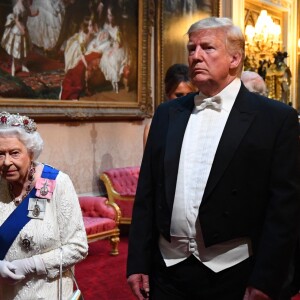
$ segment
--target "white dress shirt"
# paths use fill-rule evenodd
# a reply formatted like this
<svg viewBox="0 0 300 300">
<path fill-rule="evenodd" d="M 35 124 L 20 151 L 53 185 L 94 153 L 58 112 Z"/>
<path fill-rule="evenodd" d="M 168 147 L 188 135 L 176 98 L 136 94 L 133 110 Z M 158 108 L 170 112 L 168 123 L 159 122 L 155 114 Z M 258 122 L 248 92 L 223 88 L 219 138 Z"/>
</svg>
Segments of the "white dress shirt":
<svg viewBox="0 0 300 300">
<path fill-rule="evenodd" d="M 193 255 L 214 272 L 218 272 L 234 265 L 248 258 L 251 254 L 250 239 L 244 238 L 229 241 L 206 248 L 204 243 L 198 218 L 198 212 L 218 145 L 229 115 L 241 85 L 241 81 L 237 78 L 218 94 L 222 100 L 222 106 L 221 110 L 214 109 L 211 105 L 202 110 L 194 109 L 188 122 L 183 141 L 180 158 L 174 202 L 173 207 L 171 223 L 171 244 L 161 236 L 159 242 L 161 252 L 167 266 L 171 266 L 180 262 Z"/>
</svg>

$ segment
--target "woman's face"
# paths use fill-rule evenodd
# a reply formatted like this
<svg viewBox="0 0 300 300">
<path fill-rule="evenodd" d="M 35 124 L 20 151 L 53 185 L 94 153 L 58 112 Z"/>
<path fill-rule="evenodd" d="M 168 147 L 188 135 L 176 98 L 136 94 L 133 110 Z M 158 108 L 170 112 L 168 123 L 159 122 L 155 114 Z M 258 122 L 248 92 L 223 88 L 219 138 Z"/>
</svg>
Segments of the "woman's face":
<svg viewBox="0 0 300 300">
<path fill-rule="evenodd" d="M 107 11 L 107 19 L 109 24 L 112 24 L 114 19 L 112 12 L 110 8 L 108 8 Z"/>
<path fill-rule="evenodd" d="M 1 177 L 5 179 L 11 183 L 19 183 L 23 184 L 27 179 L 28 172 L 31 164 L 32 156 L 29 152 L 25 146 L 18 138 L 14 137 L 0 137 L 0 173 Z"/>
<path fill-rule="evenodd" d="M 187 95 L 187 94 L 192 92 L 194 91 L 190 85 L 191 84 L 189 84 L 185 82 L 180 82 L 177 87 L 173 92 L 168 95 L 167 96 L 169 100 L 170 100 Z"/>
<path fill-rule="evenodd" d="M 90 33 L 94 33 L 95 29 L 95 27 L 92 21 L 90 20 L 89 19 L 88 26 L 88 32 Z"/>
</svg>

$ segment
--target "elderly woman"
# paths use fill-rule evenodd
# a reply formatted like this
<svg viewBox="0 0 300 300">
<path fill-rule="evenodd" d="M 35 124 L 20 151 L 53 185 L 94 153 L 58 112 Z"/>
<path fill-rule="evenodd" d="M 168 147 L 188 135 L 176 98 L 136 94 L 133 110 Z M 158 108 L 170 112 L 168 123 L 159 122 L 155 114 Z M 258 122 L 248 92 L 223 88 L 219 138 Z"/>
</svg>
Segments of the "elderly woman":
<svg viewBox="0 0 300 300">
<path fill-rule="evenodd" d="M 43 141 L 36 129 L 36 123 L 28 117 L 1 111 L 0 116 L 0 212 L 0 299 L 8 300 L 13 299 L 31 300 L 38 299 L 58 299 L 59 294 L 60 268 L 61 261 L 63 266 L 62 287 L 62 299 L 69 299 L 73 291 L 73 285 L 70 268 L 87 256 L 87 241 L 78 199 L 74 188 L 69 176 L 47 165 L 40 163 L 36 160 L 42 151 Z"/>
</svg>

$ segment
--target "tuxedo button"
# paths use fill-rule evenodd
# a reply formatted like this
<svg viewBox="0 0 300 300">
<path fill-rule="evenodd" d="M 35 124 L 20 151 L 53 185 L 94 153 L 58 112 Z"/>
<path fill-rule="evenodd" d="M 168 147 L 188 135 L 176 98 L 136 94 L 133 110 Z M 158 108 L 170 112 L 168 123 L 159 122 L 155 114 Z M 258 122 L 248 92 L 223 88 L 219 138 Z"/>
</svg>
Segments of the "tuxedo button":
<svg viewBox="0 0 300 300">
<path fill-rule="evenodd" d="M 196 248 L 196 244 L 195 240 L 191 240 L 189 243 L 189 252 L 194 252 Z"/>
</svg>

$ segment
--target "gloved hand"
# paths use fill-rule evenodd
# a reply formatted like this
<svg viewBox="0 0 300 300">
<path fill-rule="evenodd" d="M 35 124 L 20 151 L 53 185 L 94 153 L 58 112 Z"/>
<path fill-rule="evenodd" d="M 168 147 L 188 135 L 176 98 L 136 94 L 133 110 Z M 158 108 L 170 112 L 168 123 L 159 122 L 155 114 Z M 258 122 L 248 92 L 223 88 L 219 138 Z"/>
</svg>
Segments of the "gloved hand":
<svg viewBox="0 0 300 300">
<path fill-rule="evenodd" d="M 25 277 L 24 275 L 20 274 L 16 274 L 15 271 L 16 267 L 10 262 L 4 260 L 0 260 L 0 279 L 4 281 L 9 284 L 15 284 L 24 279 Z"/>
<path fill-rule="evenodd" d="M 33 273 L 37 273 L 38 275 L 45 274 L 46 274 L 46 270 L 43 262 L 40 256 L 38 255 L 31 257 L 12 261 L 11 263 L 15 266 L 15 274 L 26 276 Z"/>
<path fill-rule="evenodd" d="M 30 274 L 34 273 L 36 269 L 34 261 L 32 257 L 28 258 L 27 258 L 11 261 L 12 265 L 15 266 L 15 274 L 19 275 L 23 275 L 25 277 Z"/>
</svg>

